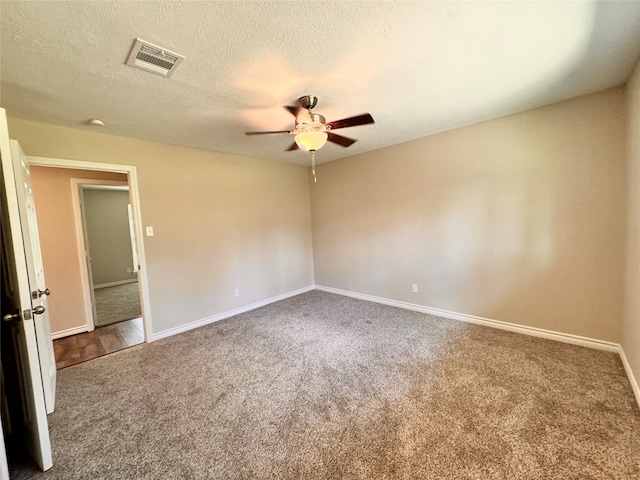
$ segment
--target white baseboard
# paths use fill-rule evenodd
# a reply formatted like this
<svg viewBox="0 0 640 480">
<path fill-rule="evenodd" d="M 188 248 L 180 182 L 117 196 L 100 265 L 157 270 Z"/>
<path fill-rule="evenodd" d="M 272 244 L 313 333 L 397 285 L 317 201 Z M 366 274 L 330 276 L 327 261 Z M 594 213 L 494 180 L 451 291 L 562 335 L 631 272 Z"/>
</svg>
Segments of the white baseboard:
<svg viewBox="0 0 640 480">
<path fill-rule="evenodd" d="M 231 310 L 183 325 L 159 332 L 153 334 L 149 341 L 153 341 L 168 337 L 210 324 L 260 307 L 304 293 L 314 290 L 315 286 L 312 285 L 279 295 Z"/>
<path fill-rule="evenodd" d="M 464 314 L 404 302 L 328 287 L 317 285 L 315 289 L 328 292 L 406 309 L 434 315 L 450 319 L 462 321 L 523 334 L 596 349 L 618 353 L 621 359 L 638 405 L 640 408 L 640 388 L 622 347 L 620 344 L 569 334 L 515 324 Z"/>
<path fill-rule="evenodd" d="M 61 330 L 56 332 L 52 332 L 51 335 L 52 340 L 82 333 L 90 331 L 88 325 L 82 325 L 84 326 L 69 328 L 70 329 Z"/>
<path fill-rule="evenodd" d="M 94 289 L 104 288 L 109 287 L 127 284 L 131 283 L 138 282 L 138 278 L 131 278 L 133 279 L 129 279 L 111 282 L 99 284 L 94 284 Z"/>
<path fill-rule="evenodd" d="M 523 334 L 591 348 L 601 350 L 618 353 L 620 356 L 639 407 L 640 407 L 640 389 L 622 347 L 616 343 L 596 339 L 504 322 L 496 320 L 398 301 L 385 298 L 317 285 L 312 285 L 228 311 L 154 334 L 148 341 L 153 341 L 168 337 L 197 328 L 288 298 L 313 290 L 318 290 L 410 310 L 447 318 Z M 70 333 L 57 332 L 63 336 L 74 334 Z M 88 330 L 84 329 L 74 333 Z"/>
<path fill-rule="evenodd" d="M 424 306 L 395 300 L 328 287 L 316 285 L 316 289 L 328 292 L 374 302 L 442 317 L 514 332 L 596 349 L 614 352 L 620 352 L 620 345 L 615 343 L 569 334 L 532 327 L 524 326 L 501 321 Z"/>
<path fill-rule="evenodd" d="M 628 378 L 630 382 L 633 391 L 639 408 L 640 408 L 640 387 L 632 370 L 625 353 L 623 348 L 621 346 L 620 351 L 620 356 Z"/>
</svg>

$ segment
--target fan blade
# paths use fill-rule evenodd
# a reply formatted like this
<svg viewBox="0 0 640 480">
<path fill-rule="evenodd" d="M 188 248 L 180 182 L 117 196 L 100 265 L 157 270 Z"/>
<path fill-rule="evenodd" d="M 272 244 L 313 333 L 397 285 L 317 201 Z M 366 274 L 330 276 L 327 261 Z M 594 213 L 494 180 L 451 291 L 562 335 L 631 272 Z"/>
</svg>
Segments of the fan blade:
<svg viewBox="0 0 640 480">
<path fill-rule="evenodd" d="M 296 142 L 294 141 L 290 146 L 289 148 L 284 151 L 291 151 L 298 150 L 299 148 Z"/>
<path fill-rule="evenodd" d="M 301 109 L 300 107 L 290 106 L 284 106 L 284 108 L 288 110 L 294 117 L 297 117 L 298 113 Z"/>
<path fill-rule="evenodd" d="M 374 120 L 370 114 L 366 113 L 360 115 L 339 120 L 327 123 L 329 125 L 334 129 L 344 128 L 349 127 L 375 123 Z"/>
<path fill-rule="evenodd" d="M 348 147 L 357 141 L 357 140 L 342 136 L 331 132 L 327 132 L 328 137 L 327 140 L 334 143 L 341 145 L 343 147 Z"/>
<path fill-rule="evenodd" d="M 290 133 L 290 131 L 288 130 L 283 130 L 279 131 L 255 131 L 245 132 L 245 135 L 252 135 L 269 134 L 286 133 Z"/>
</svg>

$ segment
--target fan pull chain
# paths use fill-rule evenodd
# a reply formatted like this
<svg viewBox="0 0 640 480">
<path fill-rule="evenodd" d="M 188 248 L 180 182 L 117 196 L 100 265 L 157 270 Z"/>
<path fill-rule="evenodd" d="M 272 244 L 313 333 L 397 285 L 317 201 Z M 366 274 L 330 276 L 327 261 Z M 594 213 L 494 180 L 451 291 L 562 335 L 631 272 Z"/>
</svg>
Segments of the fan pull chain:
<svg viewBox="0 0 640 480">
<path fill-rule="evenodd" d="M 315 150 L 311 150 L 312 166 L 312 172 L 314 180 L 314 183 L 317 183 L 317 181 L 315 169 Z"/>
</svg>

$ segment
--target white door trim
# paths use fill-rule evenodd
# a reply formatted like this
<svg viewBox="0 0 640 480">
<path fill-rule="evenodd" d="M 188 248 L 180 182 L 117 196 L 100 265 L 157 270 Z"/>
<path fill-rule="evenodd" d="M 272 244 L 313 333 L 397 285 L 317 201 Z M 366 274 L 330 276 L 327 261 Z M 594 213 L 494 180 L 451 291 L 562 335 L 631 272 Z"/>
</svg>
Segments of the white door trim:
<svg viewBox="0 0 640 480">
<path fill-rule="evenodd" d="M 118 187 L 127 186 L 127 182 L 112 180 L 105 180 L 78 178 L 71 178 L 72 198 L 72 202 L 74 213 L 75 232 L 79 258 L 83 298 L 85 309 L 85 319 L 86 331 L 92 331 L 95 329 L 94 302 L 92 291 L 94 287 L 88 265 L 86 256 L 90 249 L 85 238 L 85 221 L 81 207 L 82 202 L 80 189 L 84 186 L 89 185 L 94 185 Z"/>
<path fill-rule="evenodd" d="M 127 174 L 130 193 L 130 198 L 135 221 L 136 236 L 139 240 L 137 244 L 138 248 L 139 262 L 141 268 L 138 273 L 139 285 L 141 293 L 141 303 L 143 319 L 145 342 L 150 342 L 153 336 L 152 322 L 145 250 L 138 184 L 137 171 L 136 166 L 64 159 L 33 156 L 28 156 L 30 165 L 61 168 L 114 172 Z"/>
</svg>

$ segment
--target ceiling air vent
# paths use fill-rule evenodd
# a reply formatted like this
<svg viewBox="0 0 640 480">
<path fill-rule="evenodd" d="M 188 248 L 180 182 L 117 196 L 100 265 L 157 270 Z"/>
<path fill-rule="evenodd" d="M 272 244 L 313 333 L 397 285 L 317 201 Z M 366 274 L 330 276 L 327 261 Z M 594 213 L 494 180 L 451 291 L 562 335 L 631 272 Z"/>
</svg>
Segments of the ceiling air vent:
<svg viewBox="0 0 640 480">
<path fill-rule="evenodd" d="M 173 72 L 184 58 L 184 56 L 171 52 L 163 48 L 137 38 L 134 43 L 130 54 L 125 64 L 165 77 L 170 77 Z"/>
</svg>

